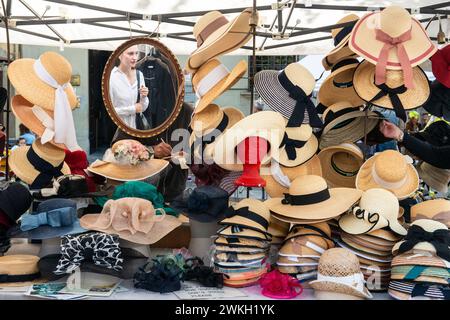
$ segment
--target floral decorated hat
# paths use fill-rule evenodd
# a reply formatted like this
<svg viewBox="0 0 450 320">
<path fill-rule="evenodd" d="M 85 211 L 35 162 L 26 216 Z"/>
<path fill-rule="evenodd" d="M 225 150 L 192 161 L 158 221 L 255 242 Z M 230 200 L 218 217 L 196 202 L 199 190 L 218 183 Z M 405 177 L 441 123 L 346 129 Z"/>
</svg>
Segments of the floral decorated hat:
<svg viewBox="0 0 450 320">
<path fill-rule="evenodd" d="M 154 159 L 149 151 L 146 147 L 136 140 L 127 139 L 125 140 L 121 140 L 113 144 L 113 146 L 105 152 L 102 160 L 97 160 L 88 167 L 88 171 L 92 173 L 97 174 L 106 178 L 118 181 L 133 181 L 142 180 L 151 177 L 160 172 L 170 163 L 166 160 Z"/>
</svg>

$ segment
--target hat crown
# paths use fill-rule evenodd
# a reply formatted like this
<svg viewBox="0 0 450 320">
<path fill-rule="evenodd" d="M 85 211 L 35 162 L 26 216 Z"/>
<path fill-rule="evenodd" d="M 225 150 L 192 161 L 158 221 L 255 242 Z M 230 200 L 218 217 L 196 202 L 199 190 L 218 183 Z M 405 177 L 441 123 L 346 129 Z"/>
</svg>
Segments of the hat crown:
<svg viewBox="0 0 450 320">
<path fill-rule="evenodd" d="M 359 207 L 371 213 L 377 213 L 382 216 L 388 220 L 396 220 L 398 216 L 399 208 L 399 204 L 398 200 L 394 194 L 387 190 L 379 188 L 374 188 L 368 190 L 364 192 L 361 198 L 359 203 Z"/>
<path fill-rule="evenodd" d="M 287 77 L 293 84 L 301 88 L 307 95 L 311 94 L 315 86 L 315 82 L 316 82 L 314 77 L 309 70 L 299 63 L 295 62 L 288 65 L 284 70 Z"/>
<path fill-rule="evenodd" d="M 34 274 L 39 272 L 38 261 L 39 263 L 39 257 L 31 255 L 9 255 L 0 257 L 0 274 L 4 274 L 12 276 L 13 275 L 23 275 Z"/>
<path fill-rule="evenodd" d="M 403 155 L 397 151 L 391 150 L 387 150 L 377 155 L 374 161 L 374 169 L 377 175 L 383 180 L 389 182 L 396 182 L 400 181 L 406 177 L 407 173 L 407 163 Z"/>
<path fill-rule="evenodd" d="M 345 22 L 355 21 L 359 20 L 359 16 L 355 14 L 349 14 L 340 19 L 336 24 L 347 23 Z M 341 26 L 340 28 L 336 28 L 331 30 L 331 34 L 334 39 L 338 33 L 343 29 Z"/>
<path fill-rule="evenodd" d="M 65 158 L 65 154 L 64 150 L 60 149 L 52 144 L 48 143 L 43 144 L 42 145 L 40 137 L 33 142 L 33 143 L 31 147 L 33 150 L 40 158 L 45 160 L 50 163 L 54 166 L 56 167 L 57 166 L 63 162 Z"/>
<path fill-rule="evenodd" d="M 327 119 L 326 118 L 329 112 L 331 112 L 335 113 L 347 108 L 351 108 L 354 107 L 350 102 L 346 101 L 341 101 L 331 105 L 324 111 L 323 115 L 323 119 Z"/>
<path fill-rule="evenodd" d="M 380 14 L 380 26 L 381 30 L 387 34 L 392 37 L 397 37 L 401 35 L 412 28 L 412 20 L 411 16 L 407 10 L 399 6 L 390 6 L 382 10 Z"/>
<path fill-rule="evenodd" d="M 226 19 L 226 17 L 219 11 L 210 11 L 198 19 L 198 20 L 194 26 L 193 30 L 193 34 L 196 39 L 200 33 L 211 23 L 217 19 L 222 17 Z"/>
<path fill-rule="evenodd" d="M 68 61 L 64 57 L 59 54 L 55 52 L 45 52 L 39 58 L 42 64 L 48 73 L 55 79 L 58 84 L 63 85 L 70 82 L 72 73 L 72 67 Z"/>
<path fill-rule="evenodd" d="M 418 215 L 425 216 L 431 219 L 436 220 L 436 216 L 441 213 L 445 213 L 447 212 L 450 216 L 450 201 L 445 199 L 435 199 L 433 200 L 429 200 L 416 204 L 411 207 L 411 217 L 414 221 Z"/>
<path fill-rule="evenodd" d="M 300 176 L 294 179 L 291 183 L 289 190 L 289 195 L 304 195 L 316 193 L 328 188 L 327 184 L 325 179 L 319 176 L 313 175 L 303 175 L 305 176 Z"/>
<path fill-rule="evenodd" d="M 211 59 L 202 65 L 195 73 L 192 78 L 192 84 L 195 92 L 197 92 L 198 86 L 200 81 L 205 77 L 215 68 L 221 65 L 223 66 L 219 60 L 217 59 Z"/>
<path fill-rule="evenodd" d="M 437 221 L 430 219 L 418 219 L 420 220 L 416 220 L 409 226 L 411 226 L 415 225 L 420 227 L 423 229 L 427 232 L 433 232 L 437 230 L 448 230 L 448 227 L 444 224 L 438 221 Z"/>
<path fill-rule="evenodd" d="M 263 217 L 266 221 L 270 221 L 270 212 L 268 208 L 262 201 L 255 199 L 248 198 L 242 200 L 233 207 L 237 210 L 244 207 L 248 207 L 248 210 L 257 214 Z"/>
<path fill-rule="evenodd" d="M 192 118 L 191 127 L 196 133 L 200 132 L 204 132 L 206 130 L 214 128 L 216 123 L 221 120 L 223 112 L 217 104 L 210 104 L 203 110 L 199 112 L 194 114 Z"/>
<path fill-rule="evenodd" d="M 342 248 L 331 248 L 324 252 L 319 260 L 318 271 L 321 275 L 325 276 L 342 277 L 349 276 L 360 273 L 360 264 L 357 256 L 350 251 L 346 249 Z"/>
</svg>

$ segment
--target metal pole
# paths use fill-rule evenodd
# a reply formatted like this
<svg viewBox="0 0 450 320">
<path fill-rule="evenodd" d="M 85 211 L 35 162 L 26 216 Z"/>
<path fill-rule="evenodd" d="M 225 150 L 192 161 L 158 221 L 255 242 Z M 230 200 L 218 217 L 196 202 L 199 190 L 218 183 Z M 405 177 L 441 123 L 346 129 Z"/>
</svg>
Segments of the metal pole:
<svg viewBox="0 0 450 320">
<path fill-rule="evenodd" d="M 251 93 L 250 110 L 250 114 L 254 113 L 253 112 L 254 98 L 254 76 L 256 72 L 256 26 L 257 22 L 256 15 L 257 14 L 256 7 L 256 0 L 253 0 L 253 8 L 251 22 L 252 30 L 253 34 L 253 38 L 252 59 L 252 71 L 253 71 L 251 75 L 249 75 L 250 79 L 250 89 Z"/>
<path fill-rule="evenodd" d="M 5 131 L 6 135 L 5 139 L 6 139 L 6 157 L 5 178 L 7 182 L 9 179 L 9 156 L 8 152 L 9 140 L 9 130 L 10 102 L 10 98 L 11 86 L 8 76 L 7 79 L 7 93 L 6 116 L 6 129 Z M 10 42 L 9 35 L 8 20 L 8 16 L 5 5 L 4 0 L 1 0 L 3 9 L 3 15 L 4 23 L 6 31 L 7 45 L 7 67 L 10 63 Z"/>
<path fill-rule="evenodd" d="M 291 6 L 289 14 L 284 27 L 281 34 L 284 35 L 285 32 L 292 15 L 293 11 L 295 8 L 295 7 L 297 0 L 294 0 L 292 5 Z"/>
</svg>

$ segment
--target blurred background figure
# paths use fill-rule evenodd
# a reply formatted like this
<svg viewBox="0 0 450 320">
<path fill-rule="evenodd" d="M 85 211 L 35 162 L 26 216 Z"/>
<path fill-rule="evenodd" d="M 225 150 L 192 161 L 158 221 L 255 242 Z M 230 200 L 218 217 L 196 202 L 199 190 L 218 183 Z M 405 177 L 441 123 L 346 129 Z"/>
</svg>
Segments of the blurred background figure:
<svg viewBox="0 0 450 320">
<path fill-rule="evenodd" d="M 405 130 L 410 134 L 415 133 L 421 130 L 419 123 L 419 113 L 416 111 L 410 111 L 408 115 L 409 119 L 406 124 Z"/>
<path fill-rule="evenodd" d="M 26 142 L 26 145 L 30 145 L 35 141 L 36 137 L 24 124 L 20 124 L 19 126 L 19 130 L 20 134 L 19 138 L 24 138 Z"/>
<path fill-rule="evenodd" d="M 264 103 L 260 100 L 256 100 L 254 104 L 252 113 L 257 113 L 255 112 L 263 111 L 264 109 Z"/>
<path fill-rule="evenodd" d="M 26 143 L 26 139 L 22 137 L 20 138 L 19 138 L 16 144 L 17 145 L 15 145 L 10 149 L 13 150 L 17 148 L 22 146 L 26 146 L 27 145 Z"/>
</svg>

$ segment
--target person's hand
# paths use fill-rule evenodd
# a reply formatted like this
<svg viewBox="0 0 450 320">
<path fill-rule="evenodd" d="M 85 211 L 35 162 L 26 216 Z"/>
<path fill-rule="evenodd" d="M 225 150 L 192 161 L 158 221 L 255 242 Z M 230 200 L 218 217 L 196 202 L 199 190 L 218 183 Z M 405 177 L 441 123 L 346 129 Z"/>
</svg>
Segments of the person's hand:
<svg viewBox="0 0 450 320">
<path fill-rule="evenodd" d="M 170 156 L 172 151 L 172 147 L 168 144 L 164 142 L 162 142 L 157 145 L 153 146 L 154 154 L 155 158 L 162 158 Z"/>
<path fill-rule="evenodd" d="M 139 90 L 141 98 L 142 97 L 146 97 L 148 96 L 148 92 L 149 92 L 148 88 L 144 86 L 141 86 Z"/>
<path fill-rule="evenodd" d="M 136 112 L 137 113 L 141 113 L 143 109 L 143 107 L 142 103 L 139 102 L 135 104 Z"/>
<path fill-rule="evenodd" d="M 402 131 L 394 124 L 385 120 L 383 120 L 380 124 L 380 132 L 387 138 L 395 139 L 398 140 L 402 133 Z"/>
</svg>

